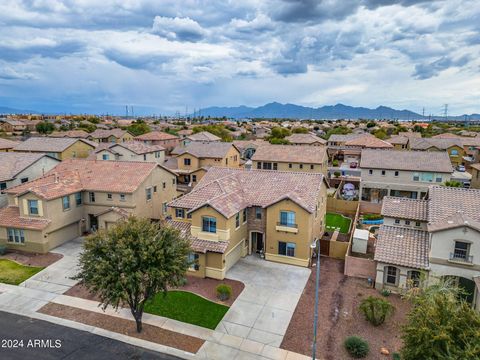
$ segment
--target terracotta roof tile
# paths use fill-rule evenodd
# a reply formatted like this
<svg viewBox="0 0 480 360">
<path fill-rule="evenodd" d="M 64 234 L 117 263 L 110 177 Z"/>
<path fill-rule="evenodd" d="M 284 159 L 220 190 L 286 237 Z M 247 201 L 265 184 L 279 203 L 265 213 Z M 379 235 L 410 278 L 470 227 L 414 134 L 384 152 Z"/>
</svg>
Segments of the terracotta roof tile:
<svg viewBox="0 0 480 360">
<path fill-rule="evenodd" d="M 221 141 L 221 138 L 207 131 L 203 131 L 191 135 L 186 138 L 192 141 Z"/>
<path fill-rule="evenodd" d="M 298 144 L 307 144 L 305 145 L 316 143 L 326 144 L 328 142 L 327 141 L 315 135 L 309 133 L 305 134 L 293 134 L 285 138 L 291 143 Z"/>
<path fill-rule="evenodd" d="M 383 203 L 382 207 L 381 214 L 388 217 L 407 219 L 410 219 L 418 221 L 427 221 L 428 210 L 428 202 L 425 200 L 412 199 L 387 196 L 383 198 Z"/>
<path fill-rule="evenodd" d="M 15 206 L 10 206 L 0 210 L 0 226 L 3 227 L 17 228 L 37 230 L 42 230 L 46 228 L 50 224 L 51 220 L 41 218 L 25 217 L 21 217 L 20 214 L 19 208 Z"/>
<path fill-rule="evenodd" d="M 87 144 L 95 148 L 96 145 L 89 141 L 84 139 L 70 138 L 39 137 L 31 137 L 14 148 L 14 151 L 23 151 L 50 152 L 61 152 L 65 150 L 74 144 L 79 141 Z"/>
<path fill-rule="evenodd" d="M 155 152 L 160 151 L 165 151 L 164 147 L 160 145 L 146 145 L 145 143 L 138 141 L 127 141 L 129 142 L 124 142 L 116 144 L 111 144 L 110 148 L 122 147 L 131 151 L 139 155 Z"/>
<path fill-rule="evenodd" d="M 216 241 L 202 240 L 195 237 L 191 236 L 191 225 L 190 223 L 171 220 L 167 220 L 167 224 L 176 228 L 182 232 L 185 236 L 189 237 L 191 244 L 191 248 L 196 252 L 206 253 L 207 251 L 212 252 L 221 253 L 223 254 L 226 250 L 228 248 L 229 242 L 223 241 Z"/>
<path fill-rule="evenodd" d="M 188 153 L 199 158 L 221 158 L 225 157 L 228 152 L 232 147 L 234 143 L 224 142 L 202 142 L 197 141 L 189 143 L 184 147 L 176 147 L 172 152 L 172 154 L 177 155 L 181 155 L 185 153 Z"/>
<path fill-rule="evenodd" d="M 345 146 L 353 146 L 365 148 L 393 148 L 393 145 L 387 142 L 377 138 L 374 136 L 368 134 L 364 134 L 364 135 L 348 141 L 345 144 Z"/>
<path fill-rule="evenodd" d="M 252 159 L 254 161 L 262 161 L 279 162 L 296 163 L 323 164 L 326 159 L 326 151 L 324 147 L 316 147 L 305 145 L 263 145 L 258 147 Z"/>
<path fill-rule="evenodd" d="M 0 138 L 0 149 L 11 149 L 20 144 L 18 143 L 20 142 L 13 141 L 6 139 Z"/>
<path fill-rule="evenodd" d="M 480 190 L 437 186 L 431 186 L 428 193 L 429 203 L 428 217 L 429 223 L 434 224 L 448 221 L 451 218 L 458 214 L 463 214 L 465 217 L 474 221 L 480 222 Z"/>
<path fill-rule="evenodd" d="M 48 155 L 41 153 L 33 153 L 11 152 L 0 152 L 0 181 L 5 181 L 13 179 L 19 173 L 39 160 Z"/>
<path fill-rule="evenodd" d="M 115 129 L 104 130 L 98 129 L 93 132 L 89 134 L 89 137 L 96 139 L 104 139 L 113 136 L 117 138 L 120 138 L 125 135 L 128 131 L 120 129 L 121 128 L 113 128 Z"/>
<path fill-rule="evenodd" d="M 156 141 L 169 140 L 173 140 L 178 139 L 178 137 L 174 135 L 163 132 L 157 131 L 153 131 L 148 133 L 135 137 L 136 140 L 145 141 Z"/>
</svg>

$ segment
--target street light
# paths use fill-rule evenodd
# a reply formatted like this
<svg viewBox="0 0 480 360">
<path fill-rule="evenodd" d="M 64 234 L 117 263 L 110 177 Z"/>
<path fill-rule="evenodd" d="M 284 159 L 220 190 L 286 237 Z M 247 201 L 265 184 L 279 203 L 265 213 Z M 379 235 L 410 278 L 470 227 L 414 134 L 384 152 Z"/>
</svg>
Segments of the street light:
<svg viewBox="0 0 480 360">
<path fill-rule="evenodd" d="M 316 360 L 316 353 L 317 331 L 318 313 L 319 291 L 320 266 L 320 249 L 319 238 L 315 238 L 310 246 L 312 250 L 317 248 L 317 241 L 318 243 L 318 250 L 316 253 L 317 257 L 316 268 L 316 276 L 315 297 L 314 321 L 314 336 L 312 346 L 312 360 Z"/>
</svg>

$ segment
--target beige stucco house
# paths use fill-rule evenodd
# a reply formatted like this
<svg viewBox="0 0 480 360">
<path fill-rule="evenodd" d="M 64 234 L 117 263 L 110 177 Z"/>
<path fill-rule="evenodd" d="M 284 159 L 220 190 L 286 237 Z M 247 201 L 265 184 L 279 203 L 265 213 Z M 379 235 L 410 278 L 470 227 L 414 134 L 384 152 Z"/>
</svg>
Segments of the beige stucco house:
<svg viewBox="0 0 480 360">
<path fill-rule="evenodd" d="M 117 128 L 106 130 L 102 129 L 98 129 L 93 132 L 89 134 L 88 139 L 96 142 L 103 143 L 119 143 L 128 141 L 132 141 L 135 137 L 130 132 Z"/>
<path fill-rule="evenodd" d="M 88 140 L 75 138 L 64 138 L 42 137 L 32 137 L 16 146 L 13 151 L 17 152 L 40 153 L 45 153 L 54 158 L 61 160 L 79 158 L 87 158 L 91 152 L 96 148 L 97 144 Z"/>
<path fill-rule="evenodd" d="M 86 232 L 101 228 L 107 228 L 120 219 L 131 214 L 152 219 L 160 219 L 165 215 L 167 202 L 171 201 L 176 195 L 176 175 L 156 163 L 83 160 L 66 160 L 42 177 L 4 191 L 8 194 L 8 206 L 0 210 L 0 244 L 5 244 L 10 248 L 43 253 Z"/>
<path fill-rule="evenodd" d="M 181 229 L 192 238 L 193 258 L 197 261 L 190 271 L 197 276 L 223 279 L 227 271 L 242 257 L 253 254 L 263 257 L 267 260 L 302 266 L 309 266 L 312 253 L 310 246 L 314 240 L 323 234 L 327 187 L 323 174 L 219 168 L 213 167 L 208 170 L 199 183 L 191 192 L 168 203 L 171 224 Z"/>
<path fill-rule="evenodd" d="M 398 291 L 413 286 L 420 286 L 423 281 L 430 283 L 447 276 L 452 279 L 467 292 L 467 299 L 480 311 L 480 190 L 430 186 L 426 200 L 403 199 L 391 197 L 384 198 L 382 210 L 384 222 L 379 231 L 374 258 L 377 262 L 376 287 Z"/>
<path fill-rule="evenodd" d="M 327 142 L 327 141 L 313 134 L 309 133 L 295 133 L 285 138 L 287 140 L 293 145 L 300 145 L 321 146 L 326 146 Z"/>
<path fill-rule="evenodd" d="M 161 164 L 163 164 L 165 160 L 165 148 L 160 145 L 150 145 L 137 141 L 128 141 L 126 142 L 110 144 L 107 143 L 99 145 L 95 151 L 95 158 L 98 160 L 132 161 L 155 162 Z"/>
</svg>

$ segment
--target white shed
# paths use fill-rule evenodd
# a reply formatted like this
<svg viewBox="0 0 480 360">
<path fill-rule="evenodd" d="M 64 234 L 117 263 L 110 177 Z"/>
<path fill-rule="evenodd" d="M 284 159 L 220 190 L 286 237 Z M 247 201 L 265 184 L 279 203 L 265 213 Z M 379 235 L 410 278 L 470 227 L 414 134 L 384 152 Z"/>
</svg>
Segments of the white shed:
<svg viewBox="0 0 480 360">
<path fill-rule="evenodd" d="M 369 231 L 367 230 L 359 229 L 355 229 L 353 237 L 352 251 L 355 252 L 365 254 L 367 253 L 367 248 L 369 236 Z"/>
</svg>

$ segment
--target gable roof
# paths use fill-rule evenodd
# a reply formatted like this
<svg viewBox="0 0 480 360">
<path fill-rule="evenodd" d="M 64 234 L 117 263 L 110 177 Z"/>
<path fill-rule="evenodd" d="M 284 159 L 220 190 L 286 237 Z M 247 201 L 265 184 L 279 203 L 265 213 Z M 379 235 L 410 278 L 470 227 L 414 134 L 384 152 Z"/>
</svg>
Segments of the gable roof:
<svg viewBox="0 0 480 360">
<path fill-rule="evenodd" d="M 383 169 L 414 171 L 426 171 L 444 173 L 452 173 L 453 170 L 449 156 L 447 152 L 433 152 L 417 151 L 393 150 L 363 149 L 361 155 L 360 168 Z"/>
<path fill-rule="evenodd" d="M 47 155 L 42 153 L 33 153 L 11 152 L 0 152 L 0 181 L 7 181 L 15 178 L 17 174 L 21 172 L 32 165 L 43 157 L 47 157 Z M 53 161 L 60 162 L 59 160 L 48 157 Z"/>
<path fill-rule="evenodd" d="M 433 147 L 442 150 L 446 150 L 453 146 L 463 147 L 462 139 L 456 138 L 410 138 L 409 145 L 410 149 L 415 150 L 426 150 Z"/>
<path fill-rule="evenodd" d="M 62 152 L 74 144 L 79 141 L 84 143 L 94 148 L 98 145 L 84 139 L 70 138 L 39 137 L 32 137 L 16 146 L 13 150 L 16 151 L 24 151 L 49 152 Z"/>
<path fill-rule="evenodd" d="M 7 189 L 5 192 L 17 195 L 28 192 L 32 192 L 38 196 L 48 200 L 53 199 L 80 191 L 96 191 L 120 193 L 133 193 L 143 182 L 152 171 L 159 165 L 153 162 L 106 161 L 89 160 L 81 159 L 69 159 L 62 162 L 44 176 L 29 182 Z"/>
<path fill-rule="evenodd" d="M 169 203 L 169 206 L 189 209 L 191 211 L 209 204 L 227 219 L 247 207 L 254 206 L 267 207 L 288 198 L 310 213 L 314 213 L 318 202 L 320 188 L 325 180 L 322 174 L 272 171 L 264 170 L 248 170 L 212 167 L 206 173 L 195 188 L 189 193 Z"/>
<path fill-rule="evenodd" d="M 19 142 L 8 140 L 9 139 L 0 138 L 0 149 L 11 149 L 20 144 L 19 143 Z"/>
<path fill-rule="evenodd" d="M 128 141 L 126 142 L 119 143 L 113 144 L 111 144 L 110 149 L 113 149 L 117 147 L 122 147 L 138 155 L 139 155 L 160 151 L 165 151 L 164 147 L 160 145 L 146 145 L 145 143 L 137 141 Z"/>
<path fill-rule="evenodd" d="M 291 143 L 298 144 L 309 144 L 318 143 L 325 144 L 328 142 L 327 141 L 315 135 L 309 133 L 303 134 L 299 133 L 299 134 L 295 133 L 285 138 L 287 140 Z"/>
<path fill-rule="evenodd" d="M 24 229 L 41 230 L 45 229 L 49 225 L 51 221 L 49 219 L 41 218 L 20 217 L 20 211 L 18 206 L 9 206 L 4 208 L 0 209 L 0 227 L 17 228 Z"/>
<path fill-rule="evenodd" d="M 192 141 L 221 141 L 221 138 L 207 131 L 203 131 L 188 136 L 187 139 L 191 140 Z"/>
<path fill-rule="evenodd" d="M 369 134 L 365 134 L 361 136 L 350 140 L 345 142 L 345 146 L 358 146 L 364 148 L 393 148 L 393 145 L 376 137 Z"/>
<path fill-rule="evenodd" d="M 87 132 L 83 130 L 69 130 L 71 131 L 59 132 L 55 132 L 49 135 L 51 137 L 60 137 L 79 138 L 85 138 L 89 137 L 90 134 Z"/>
<path fill-rule="evenodd" d="M 112 136 L 117 137 L 115 138 L 120 138 L 126 134 L 127 132 L 131 135 L 128 131 L 120 129 L 121 128 L 116 128 L 107 130 L 97 129 L 93 132 L 89 134 L 89 137 L 96 139 L 101 139 L 108 138 Z"/>
<path fill-rule="evenodd" d="M 333 134 L 329 137 L 328 142 L 345 142 L 356 139 L 365 135 L 365 133 L 353 134 L 355 133 L 352 133 L 348 134 Z"/>
<path fill-rule="evenodd" d="M 428 201 L 424 200 L 403 198 L 387 196 L 383 198 L 381 214 L 388 217 L 407 219 L 410 219 L 418 221 L 427 221 L 428 209 Z"/>
<path fill-rule="evenodd" d="M 221 158 L 225 157 L 229 150 L 233 147 L 238 150 L 232 143 L 226 142 L 203 142 L 196 141 L 189 143 L 185 147 L 180 146 L 176 147 L 171 153 L 178 156 L 188 153 L 198 158 Z"/>
<path fill-rule="evenodd" d="M 324 164 L 326 156 L 326 151 L 324 147 L 318 147 L 302 145 L 273 145 L 268 144 L 258 147 L 251 161 L 263 161 L 280 162 L 297 163 L 320 164 Z"/>
<path fill-rule="evenodd" d="M 404 145 L 408 144 L 409 140 L 409 137 L 397 135 L 395 136 L 390 137 L 392 138 L 385 140 L 391 144 L 399 144 Z"/>
<path fill-rule="evenodd" d="M 173 140 L 178 139 L 178 137 L 174 135 L 159 131 L 154 131 L 135 137 L 135 139 L 142 141 L 154 141 Z"/>
</svg>

